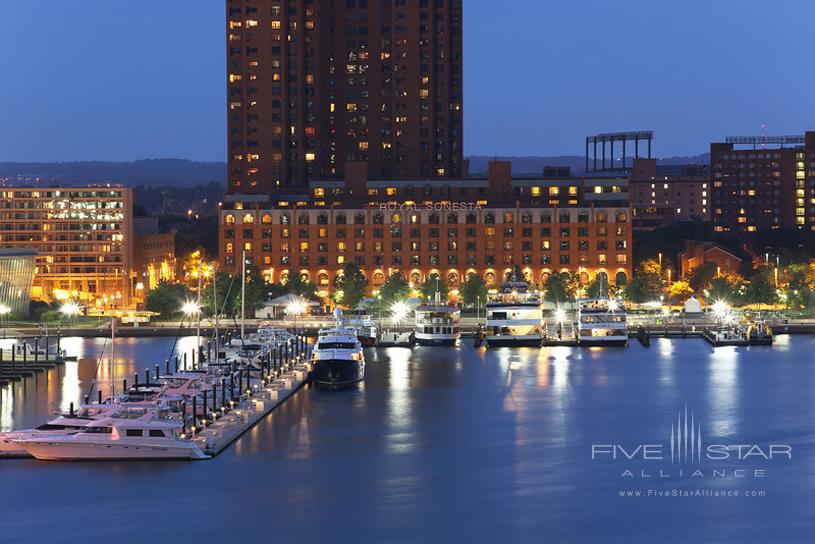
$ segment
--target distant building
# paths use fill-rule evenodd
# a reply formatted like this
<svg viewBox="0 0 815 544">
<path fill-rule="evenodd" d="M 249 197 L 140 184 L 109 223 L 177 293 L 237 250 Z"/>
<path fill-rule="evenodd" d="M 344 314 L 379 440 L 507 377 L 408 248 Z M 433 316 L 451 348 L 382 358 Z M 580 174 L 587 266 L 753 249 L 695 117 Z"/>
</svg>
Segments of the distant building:
<svg viewBox="0 0 815 544">
<path fill-rule="evenodd" d="M 633 216 L 633 228 L 638 229 L 651 229 L 681 221 L 692 221 L 709 222 L 711 218 L 710 174 L 707 165 L 693 165 L 669 166 L 657 165 L 656 159 L 635 159 L 629 187 Z"/>
<path fill-rule="evenodd" d="M 33 249 L 38 252 L 31 297 L 38 300 L 76 300 L 88 305 L 110 307 L 122 307 L 129 304 L 132 290 L 132 218 L 133 196 L 132 189 L 108 187 L 85 187 L 77 188 L 0 188 L 0 248 L 13 249 Z"/>
<path fill-rule="evenodd" d="M 144 294 L 148 291 L 154 289 L 161 281 L 172 281 L 176 278 L 175 231 L 160 232 L 157 217 L 140 217 L 134 219 L 134 244 L 133 267 L 135 275 L 135 293 L 139 300 L 136 302 L 142 302 Z"/>
<path fill-rule="evenodd" d="M 375 290 L 397 271 L 417 287 L 431 274 L 438 273 L 452 290 L 458 288 L 470 273 L 479 275 L 494 287 L 518 264 L 529 281 L 539 284 L 551 274 L 567 274 L 588 282 L 601 273 L 607 282 L 625 283 L 631 276 L 631 220 L 626 177 L 608 173 L 594 177 L 573 177 L 566 171 L 553 171 L 565 176 L 512 177 L 510 162 L 492 161 L 488 179 L 410 180 L 368 179 L 365 164 L 349 165 L 345 180 L 315 180 L 300 194 L 255 195 L 227 194 L 220 216 L 220 261 L 230 271 L 240 265 L 242 251 L 272 282 L 284 282 L 293 274 L 305 274 L 325 296 L 346 262 L 357 263 Z"/>
<path fill-rule="evenodd" d="M 293 188 L 307 189 L 311 180 L 343 179 L 346 162 L 364 162 L 376 179 L 457 179 L 463 175 L 463 111 L 462 0 L 432 1 L 396 1 L 226 0 L 226 24 L 228 151 L 228 192 L 269 193 Z"/>
<path fill-rule="evenodd" d="M 743 260 L 725 248 L 712 242 L 704 242 L 692 240 L 685 241 L 685 249 L 679 253 L 679 270 L 681 279 L 689 277 L 694 268 L 710 262 L 715 264 L 719 273 L 738 273 Z"/>
<path fill-rule="evenodd" d="M 37 250 L 22 248 L 20 249 L 0 249 L 0 321 L 6 318 L 6 314 L 12 313 L 19 316 L 27 313 L 29 308 L 31 291 L 36 263 Z"/>
<path fill-rule="evenodd" d="M 727 231 L 754 232 L 772 229 L 793 227 L 815 229 L 815 132 L 808 132 L 802 137 L 755 137 L 731 138 L 728 143 L 711 143 L 711 165 L 713 189 L 712 206 L 712 218 L 715 230 L 720 232 Z M 736 145 L 753 145 L 751 149 L 736 149 Z"/>
</svg>

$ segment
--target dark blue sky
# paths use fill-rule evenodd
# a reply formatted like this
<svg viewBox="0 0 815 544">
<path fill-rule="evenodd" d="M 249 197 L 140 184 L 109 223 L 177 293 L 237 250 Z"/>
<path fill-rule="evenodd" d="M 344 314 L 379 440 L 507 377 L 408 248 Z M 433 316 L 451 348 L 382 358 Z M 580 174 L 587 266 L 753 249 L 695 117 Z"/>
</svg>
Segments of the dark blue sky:
<svg viewBox="0 0 815 544">
<path fill-rule="evenodd" d="M 616 130 L 655 129 L 657 155 L 692 154 L 706 151 L 709 142 L 731 134 L 757 134 L 764 122 L 768 133 L 798 133 L 815 127 L 815 74 L 811 36 L 815 2 L 803 0 L 465 0 L 465 150 L 468 155 L 581 154 L 586 134 Z M 38 0 L 34 2 L 0 1 L 0 161 L 126 160 L 169 157 L 219 161 L 225 159 L 224 0 Z"/>
</svg>

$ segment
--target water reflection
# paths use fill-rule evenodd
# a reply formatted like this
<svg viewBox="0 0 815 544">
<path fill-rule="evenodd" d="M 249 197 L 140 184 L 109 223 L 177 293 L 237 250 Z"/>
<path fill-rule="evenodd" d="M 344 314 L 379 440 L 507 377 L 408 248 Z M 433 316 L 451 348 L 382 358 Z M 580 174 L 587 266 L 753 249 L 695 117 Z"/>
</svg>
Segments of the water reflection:
<svg viewBox="0 0 815 544">
<path fill-rule="evenodd" d="M 748 349 L 739 347 L 716 347 L 711 353 L 708 366 L 709 372 L 708 390 L 709 408 L 712 431 L 716 436 L 725 436 L 738 434 L 739 428 L 738 424 L 740 420 L 738 411 L 739 405 L 739 356 L 742 352 L 746 353 Z"/>
</svg>

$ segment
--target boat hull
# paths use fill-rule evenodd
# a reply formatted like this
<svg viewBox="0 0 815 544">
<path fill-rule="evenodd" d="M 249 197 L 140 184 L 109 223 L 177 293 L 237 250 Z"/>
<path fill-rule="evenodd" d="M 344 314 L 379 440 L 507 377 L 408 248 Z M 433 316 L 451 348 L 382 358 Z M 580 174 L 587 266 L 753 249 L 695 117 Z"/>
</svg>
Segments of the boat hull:
<svg viewBox="0 0 815 544">
<path fill-rule="evenodd" d="M 628 347 L 628 338 L 602 339 L 589 337 L 587 338 L 580 338 L 579 343 L 580 346 L 593 347 L 600 347 L 604 346 L 613 347 Z"/>
<path fill-rule="evenodd" d="M 491 337 L 487 336 L 485 340 L 487 347 L 540 347 L 542 344 L 542 337 Z"/>
<path fill-rule="evenodd" d="M 39 460 L 54 461 L 93 461 L 108 460 L 112 461 L 135 460 L 183 460 L 204 459 L 209 458 L 196 445 L 137 445 L 112 441 L 108 443 L 72 443 L 72 441 L 44 441 L 31 441 L 19 442 L 29 454 Z"/>
<path fill-rule="evenodd" d="M 421 346 L 455 346 L 459 338 L 459 335 L 428 335 L 421 333 L 416 333 L 415 336 L 416 343 Z"/>
<path fill-rule="evenodd" d="M 315 360 L 312 372 L 312 381 L 316 386 L 325 388 L 336 389 L 355 386 L 364 379 L 364 367 L 365 363 L 361 361 L 341 359 Z"/>
<path fill-rule="evenodd" d="M 363 347 L 375 347 L 377 344 L 377 338 L 368 336 L 357 336 L 358 339 Z"/>
</svg>

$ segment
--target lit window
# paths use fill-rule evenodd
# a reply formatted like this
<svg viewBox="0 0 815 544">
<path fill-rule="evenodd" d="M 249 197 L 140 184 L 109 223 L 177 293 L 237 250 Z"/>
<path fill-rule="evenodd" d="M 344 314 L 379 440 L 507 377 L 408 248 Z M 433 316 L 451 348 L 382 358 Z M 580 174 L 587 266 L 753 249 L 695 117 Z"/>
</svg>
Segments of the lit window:
<svg viewBox="0 0 815 544">
<path fill-rule="evenodd" d="M 315 153 L 306 153 L 305 156 L 305 160 L 308 161 L 313 161 L 317 158 L 316 157 Z"/>
</svg>

